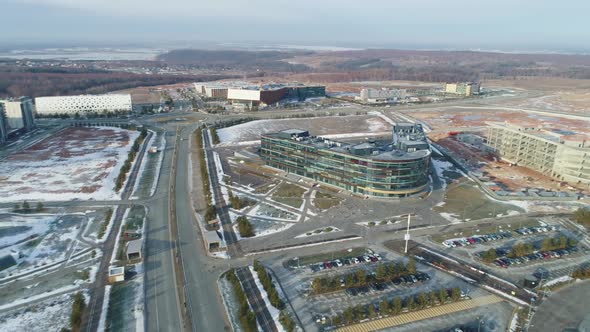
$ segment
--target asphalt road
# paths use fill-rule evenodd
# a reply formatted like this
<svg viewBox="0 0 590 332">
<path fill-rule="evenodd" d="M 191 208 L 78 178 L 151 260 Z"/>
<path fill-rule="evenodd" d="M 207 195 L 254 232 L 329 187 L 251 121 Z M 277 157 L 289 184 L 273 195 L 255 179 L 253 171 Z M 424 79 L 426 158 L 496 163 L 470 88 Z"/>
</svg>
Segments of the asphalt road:
<svg viewBox="0 0 590 332">
<path fill-rule="evenodd" d="M 257 320 L 263 331 L 272 331 L 277 332 L 278 330 L 272 317 L 269 312 L 258 288 L 250 272 L 247 267 L 243 267 L 236 269 L 236 274 L 241 284 L 245 294 L 255 315 Z"/>
<path fill-rule="evenodd" d="M 178 145 L 177 162 L 177 174 L 174 185 L 179 247 L 181 253 L 186 283 L 185 290 L 193 331 L 223 331 L 232 328 L 226 327 L 225 311 L 217 290 L 217 281 L 219 272 L 211 258 L 207 256 L 198 225 L 194 215 L 190 197 L 189 172 L 190 151 L 189 147 L 190 137 L 195 127 L 186 127 L 181 132 L 181 140 Z M 149 324 L 149 330 L 155 330 Z"/>
</svg>

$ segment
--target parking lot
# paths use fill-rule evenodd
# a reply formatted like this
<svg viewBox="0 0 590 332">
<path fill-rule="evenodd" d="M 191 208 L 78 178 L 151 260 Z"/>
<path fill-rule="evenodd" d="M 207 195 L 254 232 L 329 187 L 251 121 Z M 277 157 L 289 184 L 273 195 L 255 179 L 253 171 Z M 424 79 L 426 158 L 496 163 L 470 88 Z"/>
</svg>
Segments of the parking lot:
<svg viewBox="0 0 590 332">
<path fill-rule="evenodd" d="M 393 277 L 377 279 L 377 270 L 394 266 L 397 270 L 401 270 L 401 266 L 407 266 L 408 259 L 383 248 L 376 247 L 368 250 L 365 255 L 350 257 L 343 253 L 334 256 L 329 260 L 292 268 L 284 261 L 268 262 L 276 273 L 295 310 L 298 314 L 306 330 L 311 331 L 320 331 L 327 322 L 325 320 L 351 306 L 366 306 L 371 305 L 378 306 L 379 302 L 385 299 L 390 300 L 396 297 L 404 298 L 422 293 L 430 292 L 443 288 L 449 289 L 458 287 L 464 296 L 476 295 L 480 296 L 485 292 L 447 274 L 416 262 L 413 273 L 405 272 Z M 327 288 L 318 293 L 314 294 L 313 281 L 322 279 L 326 281 Z M 362 284 L 354 277 L 358 272 L 367 277 Z"/>
</svg>

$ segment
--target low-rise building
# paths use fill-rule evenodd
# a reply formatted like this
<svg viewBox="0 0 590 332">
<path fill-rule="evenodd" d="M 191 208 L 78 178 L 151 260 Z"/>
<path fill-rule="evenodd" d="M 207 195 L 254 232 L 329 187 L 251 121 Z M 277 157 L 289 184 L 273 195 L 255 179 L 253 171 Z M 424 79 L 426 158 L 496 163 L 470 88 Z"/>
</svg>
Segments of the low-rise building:
<svg viewBox="0 0 590 332">
<path fill-rule="evenodd" d="M 405 89 L 383 89 L 363 88 L 360 92 L 360 100 L 370 103 L 382 103 L 386 102 L 395 101 L 399 99 L 404 99 L 407 97 L 407 93 Z"/>
<path fill-rule="evenodd" d="M 62 114 L 73 115 L 77 114 L 82 115 L 90 113 L 126 113 L 132 111 L 132 103 L 130 94 L 105 94 L 103 95 L 90 95 L 68 96 L 36 97 L 35 100 L 37 114 L 42 115 L 60 115 Z"/>
<path fill-rule="evenodd" d="M 468 97 L 474 95 L 478 95 L 480 92 L 480 83 L 472 82 L 463 82 L 461 83 L 445 83 L 443 88 L 443 92 L 447 94 L 451 94 L 464 96 Z"/>
<path fill-rule="evenodd" d="M 214 251 L 220 249 L 221 245 L 221 240 L 218 233 L 215 231 L 207 231 L 204 233 L 204 237 L 207 248 L 210 251 Z"/>
<path fill-rule="evenodd" d="M 582 184 L 590 189 L 590 137 L 585 135 L 562 129 L 546 129 L 535 124 L 522 122 L 516 123 L 504 122 L 506 123 L 488 122 L 486 142 L 503 160 L 513 164 L 527 167 L 562 181 L 574 184 Z"/>
<path fill-rule="evenodd" d="M 128 241 L 127 244 L 126 253 L 127 260 L 140 259 L 142 258 L 142 251 L 143 243 L 141 239 L 137 239 L 137 240 Z"/>
<path fill-rule="evenodd" d="M 123 267 L 110 267 L 109 270 L 108 277 L 108 281 L 109 283 L 113 283 L 120 282 L 125 280 L 125 268 Z"/>
</svg>

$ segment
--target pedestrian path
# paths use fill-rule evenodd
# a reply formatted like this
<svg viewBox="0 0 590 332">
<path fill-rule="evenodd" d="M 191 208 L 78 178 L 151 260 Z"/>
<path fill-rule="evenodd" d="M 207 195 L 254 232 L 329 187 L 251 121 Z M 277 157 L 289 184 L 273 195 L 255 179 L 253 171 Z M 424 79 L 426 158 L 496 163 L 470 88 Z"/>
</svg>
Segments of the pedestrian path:
<svg viewBox="0 0 590 332">
<path fill-rule="evenodd" d="M 387 328 L 406 324 L 435 317 L 471 309 L 475 308 L 479 306 L 497 303 L 503 301 L 503 299 L 494 295 L 485 296 L 476 298 L 434 307 L 426 309 L 371 321 L 357 324 L 337 329 L 337 331 L 344 332 L 355 332 L 376 331 Z"/>
</svg>

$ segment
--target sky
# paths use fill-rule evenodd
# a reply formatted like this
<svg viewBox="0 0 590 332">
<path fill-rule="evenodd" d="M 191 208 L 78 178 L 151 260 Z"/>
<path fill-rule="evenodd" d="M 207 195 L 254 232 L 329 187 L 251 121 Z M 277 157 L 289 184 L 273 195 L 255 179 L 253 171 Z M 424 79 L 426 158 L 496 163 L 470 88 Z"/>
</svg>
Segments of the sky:
<svg viewBox="0 0 590 332">
<path fill-rule="evenodd" d="M 0 21 L 0 44 L 87 45 L 95 44 L 188 45 L 194 46 L 233 43 L 264 45 L 279 44 L 340 46 L 363 48 L 367 47 L 457 49 L 542 50 L 575 50 L 590 47 L 590 1 L 584 0 L 549 1 L 545 0 L 364 0 L 164 0 L 0 0 L 0 7 L 5 14 Z"/>
</svg>

